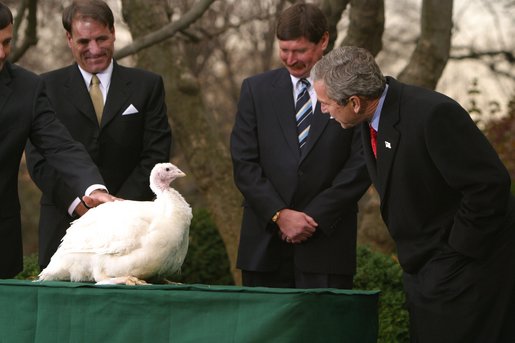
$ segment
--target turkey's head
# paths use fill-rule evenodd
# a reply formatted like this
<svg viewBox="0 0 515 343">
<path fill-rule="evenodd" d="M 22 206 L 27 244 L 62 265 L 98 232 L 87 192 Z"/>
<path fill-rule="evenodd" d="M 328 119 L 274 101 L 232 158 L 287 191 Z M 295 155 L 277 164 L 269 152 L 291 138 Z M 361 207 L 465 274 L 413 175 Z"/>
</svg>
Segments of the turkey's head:
<svg viewBox="0 0 515 343">
<path fill-rule="evenodd" d="M 169 188 L 171 182 L 177 178 L 187 175 L 177 167 L 171 163 L 159 163 L 154 166 L 151 172 L 150 177 L 150 187 L 156 194 L 165 190 Z"/>
</svg>

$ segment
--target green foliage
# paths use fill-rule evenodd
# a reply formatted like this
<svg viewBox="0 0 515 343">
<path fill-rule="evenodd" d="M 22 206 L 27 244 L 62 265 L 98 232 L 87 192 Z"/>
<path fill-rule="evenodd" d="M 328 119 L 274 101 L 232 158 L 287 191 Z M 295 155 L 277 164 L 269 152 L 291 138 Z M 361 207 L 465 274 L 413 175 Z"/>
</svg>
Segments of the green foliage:
<svg viewBox="0 0 515 343">
<path fill-rule="evenodd" d="M 36 279 L 39 273 L 39 267 L 38 258 L 37 254 L 33 254 L 25 256 L 24 255 L 23 264 L 24 264 L 24 268 L 22 272 L 18 274 L 15 278 L 18 279 L 23 279 L 23 280 L 27 279 L 31 280 Z"/>
<path fill-rule="evenodd" d="M 467 109 L 478 125 L 483 131 L 494 148 L 502 161 L 508 170 L 512 181 L 511 192 L 515 195 L 515 155 L 513 152 L 515 148 L 515 135 L 512 134 L 515 130 L 515 93 L 512 97 L 507 107 L 507 113 L 501 116 L 501 107 L 498 101 L 492 100 L 487 102 L 479 103 L 479 97 L 482 92 L 477 79 L 473 79 L 470 87 L 468 91 L 469 97 L 469 102 Z"/>
<path fill-rule="evenodd" d="M 515 195 L 515 156 L 514 152 L 515 148 L 515 135 L 513 134 L 515 131 L 515 95 L 508 106 L 508 111 L 507 115 L 500 118 L 489 121 L 484 128 L 484 132 L 508 170 L 511 176 L 512 184 L 511 190 Z"/>
<path fill-rule="evenodd" d="M 394 256 L 388 256 L 381 253 L 375 252 L 364 246 L 358 246 L 357 253 L 358 266 L 357 267 L 357 273 L 354 279 L 354 288 L 368 290 L 381 290 L 379 301 L 379 329 L 378 342 L 394 342 L 396 343 L 409 342 L 408 319 L 408 313 L 405 307 L 405 297 L 402 285 L 402 271 L 399 264 Z"/>
</svg>

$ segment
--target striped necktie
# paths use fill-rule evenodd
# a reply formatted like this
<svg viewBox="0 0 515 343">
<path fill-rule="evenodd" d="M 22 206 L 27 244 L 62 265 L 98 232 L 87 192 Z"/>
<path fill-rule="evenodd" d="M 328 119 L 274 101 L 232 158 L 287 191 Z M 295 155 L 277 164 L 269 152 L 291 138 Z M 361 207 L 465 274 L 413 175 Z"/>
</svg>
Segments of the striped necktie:
<svg viewBox="0 0 515 343">
<path fill-rule="evenodd" d="M 309 93 L 309 87 L 311 86 L 308 80 L 303 78 L 298 81 L 302 83 L 302 88 L 300 92 L 297 97 L 295 109 L 296 113 L 297 130 L 298 134 L 299 148 L 302 150 L 306 143 L 310 127 L 313 112 L 312 107 L 311 99 Z"/>
<path fill-rule="evenodd" d="M 90 90 L 90 94 L 99 125 L 100 124 L 103 111 L 104 103 L 103 96 L 100 87 L 100 81 L 97 75 L 93 74 L 91 81 Z"/>
</svg>

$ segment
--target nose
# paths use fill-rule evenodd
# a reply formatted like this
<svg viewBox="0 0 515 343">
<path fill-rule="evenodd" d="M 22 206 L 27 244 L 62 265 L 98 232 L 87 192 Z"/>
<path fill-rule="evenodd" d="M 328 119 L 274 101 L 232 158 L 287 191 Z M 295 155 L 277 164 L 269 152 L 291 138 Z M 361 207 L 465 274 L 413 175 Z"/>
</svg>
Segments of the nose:
<svg viewBox="0 0 515 343">
<path fill-rule="evenodd" d="M 296 61 L 296 57 L 294 53 L 292 52 L 288 52 L 286 58 L 287 65 L 293 65 Z"/>
<path fill-rule="evenodd" d="M 101 49 L 99 45 L 95 40 L 91 40 L 88 45 L 88 49 L 90 53 L 95 54 L 97 54 L 101 52 Z"/>
<path fill-rule="evenodd" d="M 6 55 L 4 47 L 0 44 L 0 60 L 2 60 L 6 58 Z"/>
</svg>

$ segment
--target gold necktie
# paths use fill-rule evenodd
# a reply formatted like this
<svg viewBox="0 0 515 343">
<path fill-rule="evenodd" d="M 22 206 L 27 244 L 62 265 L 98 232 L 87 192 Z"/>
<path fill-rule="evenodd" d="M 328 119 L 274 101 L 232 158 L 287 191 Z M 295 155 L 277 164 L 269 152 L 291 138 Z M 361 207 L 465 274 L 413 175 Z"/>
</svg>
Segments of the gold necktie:
<svg viewBox="0 0 515 343">
<path fill-rule="evenodd" d="M 100 88 L 100 81 L 96 74 L 93 74 L 91 81 L 90 90 L 90 94 L 95 111 L 97 118 L 99 124 L 100 124 L 102 116 L 104 104 L 103 96 L 101 91 Z"/>
</svg>

